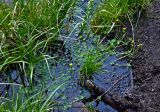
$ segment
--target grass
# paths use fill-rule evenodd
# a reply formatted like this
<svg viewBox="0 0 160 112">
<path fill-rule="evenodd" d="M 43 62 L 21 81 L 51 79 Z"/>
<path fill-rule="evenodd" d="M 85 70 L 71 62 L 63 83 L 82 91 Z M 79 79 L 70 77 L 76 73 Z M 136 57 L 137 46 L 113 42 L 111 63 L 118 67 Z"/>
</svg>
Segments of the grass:
<svg viewBox="0 0 160 112">
<path fill-rule="evenodd" d="M 50 54 L 55 54 L 54 50 L 49 48 L 55 47 L 57 40 L 59 42 L 60 30 L 65 27 L 67 23 L 64 24 L 64 21 L 69 15 L 75 7 L 78 0 L 31 0 L 27 1 L 19 0 L 14 0 L 13 5 L 9 6 L 3 3 L 0 3 L 0 68 L 0 72 L 15 69 L 19 69 L 21 79 L 29 78 L 31 82 L 29 86 L 24 88 L 13 96 L 12 99 L 0 98 L 4 100 L 0 100 L 0 111 L 23 112 L 29 112 L 33 111 L 38 112 L 44 112 L 51 111 L 54 107 L 56 105 L 56 101 L 52 100 L 57 92 L 59 90 L 65 85 L 66 81 L 61 79 L 59 82 L 65 82 L 60 85 L 58 84 L 54 84 L 55 87 L 50 89 L 49 95 L 44 93 L 48 90 L 48 87 L 40 91 L 41 90 L 37 84 L 45 83 L 45 87 L 48 83 L 48 82 L 56 77 L 52 70 L 50 70 L 51 66 L 50 61 L 59 64 L 59 60 L 55 59 L 56 58 L 49 55 Z M 70 71 L 66 71 L 68 77 L 71 73 L 70 72 L 75 70 L 78 64 L 80 67 L 79 71 L 80 78 L 85 79 L 92 79 L 93 75 L 99 73 L 103 71 L 103 63 L 107 60 L 109 56 L 115 55 L 120 57 L 119 59 L 115 60 L 113 64 L 117 61 L 123 58 L 132 56 L 134 49 L 133 47 L 134 41 L 130 39 L 124 39 L 127 30 L 125 26 L 124 21 L 132 18 L 135 13 L 135 9 L 139 7 L 144 8 L 148 2 L 148 0 L 105 0 L 97 9 L 91 22 L 92 27 L 92 31 L 95 33 L 104 34 L 108 36 L 111 32 L 116 32 L 115 30 L 119 28 L 121 33 L 112 38 L 114 38 L 105 42 L 105 38 L 101 39 L 101 37 L 96 35 L 96 37 L 91 34 L 90 24 L 87 22 L 91 19 L 94 7 L 94 1 L 88 1 L 88 8 L 83 18 L 78 15 L 74 16 L 82 20 L 82 23 L 78 23 L 73 29 L 69 35 L 64 42 L 64 45 L 69 40 L 72 33 L 77 27 L 80 31 L 80 37 L 75 39 L 73 44 L 70 44 L 71 49 L 70 50 L 74 49 L 77 54 L 72 52 L 68 55 L 75 55 L 76 59 L 69 59 L 65 60 L 64 64 L 65 66 L 66 62 L 69 67 Z M 123 45 L 128 49 L 122 53 L 115 50 Z M 68 22 L 74 23 L 74 19 Z M 68 64 L 71 60 L 73 63 Z M 38 63 L 41 65 L 37 67 Z M 34 83 L 35 80 L 38 83 Z M 51 53 L 48 52 L 51 50 Z M 59 46 L 57 49 L 59 50 Z"/>
<path fill-rule="evenodd" d="M 88 79 L 91 79 L 93 75 L 94 74 L 100 71 L 103 64 L 102 65 L 100 54 L 99 56 L 97 52 L 97 55 L 95 52 L 95 54 L 91 52 L 88 52 L 84 58 L 84 62 L 80 69 L 80 72 L 81 76 L 82 76 Z"/>
<path fill-rule="evenodd" d="M 17 85 L 19 86 L 19 90 L 18 91 L 14 89 L 14 86 L 18 84 L 9 84 L 12 86 L 13 94 L 12 98 L 10 98 L 0 97 L 0 111 L 3 112 L 46 112 L 53 111 L 54 108 L 55 110 L 55 105 L 59 104 L 58 103 L 58 101 L 55 101 L 54 98 L 58 91 L 59 90 L 69 82 L 66 81 L 58 85 L 57 82 L 62 79 L 64 75 L 62 75 L 54 81 L 50 85 L 43 89 L 40 89 L 34 92 L 30 93 L 27 91 L 30 91 L 29 88 L 24 88 L 23 85 Z M 53 88 L 55 89 L 48 93 L 46 91 L 50 89 Z"/>
<path fill-rule="evenodd" d="M 59 40 L 59 36 L 60 31 L 64 26 L 64 20 L 68 15 L 69 11 L 75 7 L 77 0 L 32 0 L 30 1 L 14 0 L 14 3 L 10 6 L 4 3 L 0 3 L 0 61 L 1 59 L 0 66 L 0 72 L 14 69 L 18 68 L 21 73 L 20 74 L 21 80 L 25 79 L 26 77 L 30 79 L 30 85 L 24 89 L 21 88 L 21 92 L 17 92 L 11 99 L 5 98 L 1 98 L 0 111 L 21 112 L 33 112 L 31 111 L 40 112 L 47 112 L 53 110 L 55 103 L 53 99 L 58 90 L 61 89 L 64 84 L 67 83 L 66 80 L 62 84 L 58 85 L 58 84 L 53 85 L 52 91 L 50 90 L 49 94 L 45 94 L 48 88 L 42 90 L 34 83 L 35 77 L 39 74 L 35 74 L 35 69 L 39 63 L 46 61 L 48 57 L 53 59 L 55 57 L 48 56 L 48 54 L 50 47 L 54 47 L 54 42 Z M 46 73 L 43 77 L 49 77 Z M 49 68 L 47 61 L 47 68 Z M 50 74 L 50 70 L 48 70 Z M 26 91 L 27 88 L 27 93 Z"/>
<path fill-rule="evenodd" d="M 81 57 L 82 59 L 80 60 L 82 64 L 81 64 L 79 72 L 80 72 L 80 78 L 81 76 L 82 80 L 84 79 L 92 79 L 93 75 L 98 74 L 103 72 L 103 70 L 104 62 L 108 60 L 108 58 L 113 56 L 117 56 L 117 60 L 113 61 L 116 63 L 116 61 L 126 58 L 131 59 L 134 51 L 132 39 L 128 40 L 128 39 L 125 40 L 124 38 L 120 37 L 115 37 L 115 38 L 108 41 L 107 44 L 99 44 L 99 41 L 97 45 L 95 45 L 97 42 L 94 45 L 94 47 L 90 45 L 90 49 L 89 47 L 87 51 L 81 51 L 82 55 Z M 127 50 L 125 50 L 122 52 L 117 50 L 122 48 L 123 47 L 127 47 Z"/>
<path fill-rule="evenodd" d="M 28 1 L 14 0 L 13 6 L 9 6 L 3 3 L 0 3 L 0 35 L 0 61 L 1 59 L 0 66 L 0 71 L 5 71 L 8 67 L 12 68 L 14 66 L 18 66 L 18 68 L 23 68 L 28 76 L 32 79 L 35 66 L 44 59 L 44 55 L 48 52 L 49 46 L 53 44 L 58 38 L 60 29 L 63 27 L 63 21 L 67 16 L 68 13 L 70 9 L 75 7 L 76 1 L 72 0 L 49 0 L 42 0 Z"/>
<path fill-rule="evenodd" d="M 93 32 L 99 34 L 108 35 L 110 32 L 114 32 L 115 28 L 121 26 L 119 27 L 125 28 L 125 26 L 124 22 L 128 20 L 129 22 L 128 15 L 131 18 L 133 18 L 133 16 L 138 10 L 139 12 L 139 7 L 143 9 L 149 2 L 151 0 L 104 0 L 102 4 L 98 7 L 91 22 L 92 26 L 92 28 Z"/>
</svg>

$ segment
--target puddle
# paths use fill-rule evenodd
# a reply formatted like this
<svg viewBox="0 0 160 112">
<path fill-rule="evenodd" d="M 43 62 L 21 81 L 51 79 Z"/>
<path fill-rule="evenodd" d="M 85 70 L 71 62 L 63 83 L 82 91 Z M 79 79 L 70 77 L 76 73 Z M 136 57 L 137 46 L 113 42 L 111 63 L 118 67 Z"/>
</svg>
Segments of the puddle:
<svg viewBox="0 0 160 112">
<path fill-rule="evenodd" d="M 80 61 L 82 57 L 79 57 L 79 60 L 77 60 L 77 56 L 80 55 L 79 52 L 85 52 L 89 49 L 86 48 L 93 48 L 93 51 L 96 46 L 97 45 L 92 44 L 93 40 L 95 36 L 90 32 L 89 31 L 89 35 L 92 35 L 92 38 L 87 38 L 88 34 L 86 35 L 84 32 L 83 36 L 85 40 L 83 42 L 78 40 L 79 36 L 78 38 L 79 29 L 78 24 L 82 22 L 82 19 L 78 17 L 83 17 L 85 13 L 86 7 L 87 4 L 89 0 L 84 0 L 79 4 L 79 8 L 75 11 L 77 16 L 74 16 L 74 23 L 71 24 L 72 33 L 66 35 L 66 31 L 61 30 L 61 38 L 66 37 L 65 40 L 66 38 L 65 45 L 66 49 L 67 49 L 63 55 L 68 54 L 69 54 L 71 58 L 64 56 L 56 62 L 54 61 L 56 60 L 49 60 L 48 63 L 50 68 L 46 68 L 46 64 L 42 63 L 37 67 L 36 73 L 39 74 L 49 74 L 47 79 L 46 81 L 42 83 L 50 84 L 58 77 L 63 74 L 65 74 L 65 76 L 62 81 L 57 82 L 60 84 L 67 80 L 69 82 L 65 87 L 58 91 L 59 95 L 57 95 L 57 97 L 61 96 L 58 100 L 58 101 L 62 101 L 65 103 L 61 104 L 62 105 L 69 104 L 77 99 L 81 99 L 84 97 L 89 97 L 90 93 L 86 90 L 78 85 L 77 82 L 78 82 L 79 66 L 81 66 L 81 61 Z M 127 66 L 126 65 L 128 64 L 127 60 L 123 59 L 124 60 L 119 60 L 117 59 L 120 58 L 115 55 L 111 56 L 109 56 L 104 63 L 103 66 L 102 72 L 96 74 L 95 73 L 92 81 L 101 87 L 102 87 L 107 90 L 108 89 L 116 82 L 119 78 L 124 77 L 120 82 L 120 83 L 115 85 L 111 91 L 112 92 L 120 96 L 123 96 L 125 92 L 132 88 L 132 70 Z M 116 112 L 116 110 L 115 110 L 101 102 L 97 105 L 96 106 L 96 102 L 93 102 L 93 104 L 94 108 L 101 112 Z M 10 74 L 11 78 L 17 82 L 21 83 L 20 77 L 17 77 L 17 75 L 16 71 L 12 71 Z M 59 105 L 57 110 L 54 110 L 54 112 L 76 112 L 75 108 L 70 108 L 67 110 L 63 111 L 61 107 L 62 106 Z M 5 89 L 4 85 L 0 85 L 0 90 L 4 91 L 5 91 L 2 95 L 3 96 L 5 96 L 5 92 L 7 91 L 3 90 Z M 94 7 L 101 2 L 100 0 L 97 0 Z M 72 63 L 73 65 L 71 68 L 68 63 Z M 8 93 L 12 93 L 10 89 L 9 89 Z M 118 60 L 113 64 L 115 65 L 111 64 L 116 60 Z M 48 92 L 52 91 L 53 90 L 48 90 Z M 39 70 L 40 67 L 43 70 Z M 68 36 L 70 38 L 66 39 Z M 9 0 L 10 2 L 11 4 L 11 0 Z M 82 10 L 77 10 L 80 9 Z"/>
<path fill-rule="evenodd" d="M 5 2 L 7 4 L 11 5 L 13 2 L 13 0 L 0 0 L 0 2 Z"/>
</svg>

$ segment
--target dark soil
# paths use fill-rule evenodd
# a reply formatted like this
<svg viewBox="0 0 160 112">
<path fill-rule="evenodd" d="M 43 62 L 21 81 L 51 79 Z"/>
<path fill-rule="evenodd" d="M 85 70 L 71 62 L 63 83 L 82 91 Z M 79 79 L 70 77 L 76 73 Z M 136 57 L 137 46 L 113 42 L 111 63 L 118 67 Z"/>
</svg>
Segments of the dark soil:
<svg viewBox="0 0 160 112">
<path fill-rule="evenodd" d="M 133 61 L 133 70 L 134 84 L 133 95 L 138 99 L 136 103 L 139 103 L 139 107 L 138 110 L 132 112 L 160 112 L 160 2 L 159 0 L 155 0 L 146 10 L 142 17 L 140 18 L 137 29 L 136 30 L 136 35 L 135 39 L 136 47 L 139 48 L 135 53 L 135 55 Z M 141 48 L 140 44 L 142 44 Z"/>
</svg>

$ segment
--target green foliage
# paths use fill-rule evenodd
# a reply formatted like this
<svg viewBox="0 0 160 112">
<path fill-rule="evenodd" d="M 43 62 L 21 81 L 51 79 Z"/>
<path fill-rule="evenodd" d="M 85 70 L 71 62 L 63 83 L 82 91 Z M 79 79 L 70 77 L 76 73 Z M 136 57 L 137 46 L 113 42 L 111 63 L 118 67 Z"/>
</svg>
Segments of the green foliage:
<svg viewBox="0 0 160 112">
<path fill-rule="evenodd" d="M 64 75 L 62 75 L 51 84 L 50 85 L 43 89 L 39 89 L 33 92 L 30 88 L 25 88 L 21 85 L 19 85 L 19 91 L 17 91 L 14 89 L 14 85 L 11 86 L 13 86 L 12 91 L 13 89 L 13 95 L 11 99 L 6 98 L 2 97 L 0 97 L 0 111 L 3 112 L 44 112 L 53 111 L 53 110 L 58 102 L 54 101 L 55 95 L 59 94 L 58 93 L 58 90 L 61 90 L 67 83 L 66 79 L 65 82 L 61 83 L 62 84 L 57 84 L 58 81 L 62 79 Z M 47 92 L 49 89 L 53 89 L 49 93 Z M 32 91 L 32 93 L 28 92 L 31 91 Z"/>
<path fill-rule="evenodd" d="M 92 40 L 94 38 L 87 38 L 83 37 L 83 33 L 86 33 L 87 37 L 94 37 L 90 32 L 88 21 L 90 20 L 94 8 L 94 4 L 93 0 L 88 3 L 88 7 L 87 11 L 82 19 L 84 19 L 80 26 L 81 39 L 70 45 L 72 50 L 74 45 L 77 49 L 71 52 L 75 57 L 76 59 L 71 63 L 69 65 L 70 70 L 66 71 L 67 76 L 63 77 L 59 82 L 54 84 L 50 89 L 47 88 L 42 90 L 40 87 L 48 85 L 48 81 L 52 81 L 57 77 L 52 75 L 53 71 L 52 61 L 53 63 L 58 60 L 50 60 L 55 58 L 48 55 L 47 54 L 50 46 L 54 47 L 54 43 L 58 38 L 60 29 L 64 27 L 63 25 L 63 21 L 68 15 L 69 10 L 74 7 L 77 1 L 75 0 L 30 0 L 26 1 L 20 0 L 15 0 L 12 6 L 0 3 L 0 65 L 0 71 L 8 69 L 11 65 L 19 67 L 22 72 L 21 74 L 28 78 L 29 75 L 31 80 L 35 80 L 31 84 L 31 89 L 26 88 L 21 89 L 21 92 L 17 92 L 11 99 L 2 98 L 3 100 L 0 99 L 0 111 L 23 112 L 47 112 L 52 110 L 57 102 L 52 99 L 61 95 L 57 92 L 60 88 L 63 92 L 66 88 L 64 85 L 67 80 L 71 77 L 74 72 L 77 63 L 73 62 L 76 60 L 80 66 L 79 74 L 81 79 L 91 79 L 93 75 L 102 71 L 104 62 L 109 56 L 116 55 L 123 55 L 122 59 L 127 56 L 132 54 L 133 46 L 126 51 L 127 52 L 119 53 L 115 50 L 119 47 L 124 45 L 129 47 L 133 40 L 128 41 L 120 40 L 122 36 L 118 35 L 120 37 L 111 40 L 105 45 L 102 44 L 103 40 L 98 36 Z M 105 0 L 103 4 L 99 7 L 91 23 L 95 28 L 95 32 L 100 32 L 106 34 L 110 33 L 113 29 L 119 25 L 123 24 L 122 22 L 126 17 L 127 15 L 132 16 L 134 13 L 134 8 L 138 6 L 144 6 L 146 0 Z M 69 103 L 64 101 L 66 98 L 65 94 L 61 96 L 64 103 Z M 64 61 L 64 64 L 68 63 L 68 59 Z M 91 106 L 88 110 L 94 110 Z M 64 105 L 64 109 L 69 106 Z M 78 52 L 77 54 L 72 52 Z M 52 70 L 49 68 L 52 67 Z M 61 72 L 57 75 L 61 74 Z"/>
<path fill-rule="evenodd" d="M 34 68 L 36 64 L 44 60 L 44 55 L 47 53 L 49 45 L 53 45 L 54 41 L 58 39 L 58 35 L 59 31 L 63 26 L 63 22 L 64 18 L 66 18 L 67 15 L 69 10 L 75 6 L 76 2 L 77 1 L 71 0 L 32 0 L 26 1 L 18 0 L 14 0 L 14 1 L 11 7 L 1 2 L 0 5 L 0 61 L 1 59 L 0 66 L 0 71 L 7 69 L 10 65 L 20 65 L 30 77 L 32 80 Z"/>
<path fill-rule="evenodd" d="M 93 18 L 91 22 L 93 31 L 96 33 L 103 34 L 109 34 L 113 29 L 115 27 L 119 26 L 124 27 L 123 22 L 125 20 L 127 20 L 128 16 L 131 17 L 132 17 L 139 7 L 143 7 L 150 2 L 148 1 L 150 0 L 104 0 L 104 1 L 97 9 L 96 13 L 95 13 Z"/>
<path fill-rule="evenodd" d="M 80 73 L 82 77 L 90 79 L 91 77 L 92 79 L 92 77 L 95 73 L 100 71 L 103 63 L 101 61 L 101 55 L 97 52 L 88 52 L 84 57 L 83 62 L 84 60 L 84 62 L 80 69 Z"/>
<path fill-rule="evenodd" d="M 89 47 L 83 46 L 84 49 L 82 49 L 80 48 L 75 50 L 78 52 L 76 60 L 77 60 L 80 66 L 79 75 L 80 73 L 80 78 L 83 82 L 84 79 L 91 79 L 93 76 L 94 75 L 101 73 L 103 73 L 103 66 L 105 66 L 105 64 L 104 64 L 108 59 L 108 58 L 113 56 L 117 56 L 117 58 L 122 59 L 128 57 L 130 60 L 130 58 L 133 54 L 134 50 L 133 46 L 133 42 L 132 39 L 128 38 L 125 39 L 121 37 L 115 37 L 115 38 L 110 40 L 105 44 L 99 44 L 95 45 L 97 42 L 98 41 L 97 39 L 95 44 L 94 42 L 94 45 L 90 45 Z M 116 51 L 119 49 L 124 49 L 121 47 L 127 48 L 127 50 L 121 51 Z M 115 61 L 117 61 L 116 59 Z"/>
<path fill-rule="evenodd" d="M 65 18 L 68 11 L 71 7 L 74 7 L 75 3 L 75 1 L 59 0 L 36 0 L 27 1 L 15 0 L 12 7 L 8 7 L 4 4 L 1 3 L 3 7 L 1 7 L 1 11 L 5 10 L 1 16 L 1 20 L 3 20 L 6 16 L 7 18 L 3 21 L 7 24 L 2 23 L 1 24 L 2 31 L 4 31 L 3 28 L 4 27 L 8 24 L 15 28 L 16 31 L 22 38 L 29 33 L 35 34 L 35 33 L 48 31 L 48 33 L 56 34 L 59 29 L 62 25 L 63 19 Z M 45 34 L 44 38 L 47 38 L 48 34 L 47 37 Z M 10 35 L 13 33 L 11 32 L 9 33 L 11 33 Z M 30 26 L 30 29 L 28 28 Z M 7 16 L 8 14 L 8 18 Z M 29 26 L 27 27 L 25 26 Z M 11 11 L 8 11 L 9 10 Z"/>
</svg>

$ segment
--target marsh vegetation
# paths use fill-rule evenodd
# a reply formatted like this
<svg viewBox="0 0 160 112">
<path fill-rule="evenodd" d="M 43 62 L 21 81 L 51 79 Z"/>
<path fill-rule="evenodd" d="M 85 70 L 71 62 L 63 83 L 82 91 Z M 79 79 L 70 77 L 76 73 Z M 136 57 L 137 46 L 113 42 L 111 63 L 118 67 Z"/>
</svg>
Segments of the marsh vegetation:
<svg viewBox="0 0 160 112">
<path fill-rule="evenodd" d="M 126 90 L 131 87 L 132 83 L 131 65 L 130 64 L 133 54 L 136 49 L 134 49 L 134 28 L 136 25 L 136 21 L 139 17 L 138 15 L 145 7 L 150 2 L 147 0 L 105 0 L 101 1 L 93 0 L 84 1 L 80 0 L 23 0 L 14 0 L 10 5 L 4 2 L 0 2 L 0 80 L 1 91 L 0 104 L 0 111 L 2 112 L 6 111 L 15 112 L 29 112 L 33 111 L 37 112 L 62 111 L 66 112 L 71 111 L 72 104 L 77 101 L 80 101 L 89 95 L 89 94 L 84 88 L 79 86 L 78 83 L 88 79 L 98 81 L 97 77 L 102 77 L 101 81 L 108 86 L 103 86 L 109 88 L 113 83 L 116 80 L 120 77 L 126 75 L 125 83 L 119 83 L 119 89 L 116 88 L 113 92 L 118 91 L 118 94 L 123 95 Z M 90 110 L 97 110 L 92 101 L 86 107 Z"/>
</svg>

